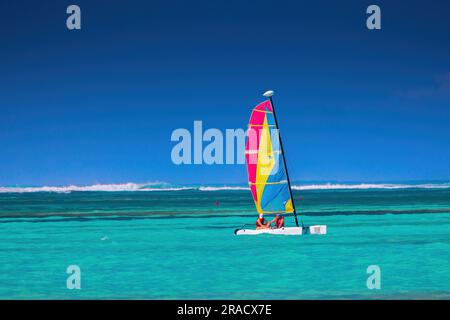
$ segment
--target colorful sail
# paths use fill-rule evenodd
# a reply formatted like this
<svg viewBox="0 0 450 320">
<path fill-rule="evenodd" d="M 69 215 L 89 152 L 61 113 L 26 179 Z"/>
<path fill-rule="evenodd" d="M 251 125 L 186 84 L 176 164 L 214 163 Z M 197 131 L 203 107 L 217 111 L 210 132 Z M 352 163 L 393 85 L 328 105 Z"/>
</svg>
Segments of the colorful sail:
<svg viewBox="0 0 450 320">
<path fill-rule="evenodd" d="M 255 204 L 258 213 L 290 213 L 294 212 L 286 171 L 280 146 L 280 140 L 272 108 L 271 102 L 268 100 L 261 103 L 254 108 L 250 118 L 246 146 L 246 161 L 250 188 Z"/>
</svg>

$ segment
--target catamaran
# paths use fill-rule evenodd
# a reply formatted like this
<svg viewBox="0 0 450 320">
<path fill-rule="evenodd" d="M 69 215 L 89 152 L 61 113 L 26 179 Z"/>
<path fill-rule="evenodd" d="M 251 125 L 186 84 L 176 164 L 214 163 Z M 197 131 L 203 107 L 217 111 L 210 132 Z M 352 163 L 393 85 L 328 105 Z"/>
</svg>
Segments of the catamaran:
<svg viewBox="0 0 450 320">
<path fill-rule="evenodd" d="M 293 214 L 296 227 L 290 227 L 255 229 L 245 229 L 246 225 L 234 231 L 236 235 L 257 235 L 262 234 L 285 235 L 320 234 L 326 234 L 327 230 L 326 225 L 317 225 L 305 226 L 302 220 L 300 225 L 298 219 L 293 196 L 284 153 L 274 106 L 272 97 L 274 92 L 270 90 L 262 95 L 268 99 L 256 106 L 251 113 L 247 138 L 245 153 L 249 184 L 250 189 L 258 214 Z"/>
</svg>

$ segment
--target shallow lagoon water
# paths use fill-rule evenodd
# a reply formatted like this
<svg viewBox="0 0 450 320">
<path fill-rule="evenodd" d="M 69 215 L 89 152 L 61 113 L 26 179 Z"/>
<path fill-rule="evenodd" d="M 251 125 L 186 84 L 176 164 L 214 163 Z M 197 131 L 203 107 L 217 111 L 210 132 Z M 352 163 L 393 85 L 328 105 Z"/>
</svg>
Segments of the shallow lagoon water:
<svg viewBox="0 0 450 320">
<path fill-rule="evenodd" d="M 294 191 L 305 224 L 325 224 L 329 227 L 327 236 L 234 236 L 233 229 L 247 223 L 253 226 L 256 217 L 250 193 L 244 190 L 201 191 L 197 190 L 131 192 L 13 193 L 0 193 L 0 298 L 67 299 L 350 299 L 408 299 L 417 298 L 450 299 L 450 189 L 404 189 L 398 190 L 324 190 Z M 70 264 L 81 267 L 81 290 L 66 289 L 67 268 Z M 381 267 L 381 290 L 369 290 L 365 284 L 369 275 L 365 272 L 370 264 Z M 293 225 L 293 218 L 287 217 L 287 225 Z"/>
</svg>

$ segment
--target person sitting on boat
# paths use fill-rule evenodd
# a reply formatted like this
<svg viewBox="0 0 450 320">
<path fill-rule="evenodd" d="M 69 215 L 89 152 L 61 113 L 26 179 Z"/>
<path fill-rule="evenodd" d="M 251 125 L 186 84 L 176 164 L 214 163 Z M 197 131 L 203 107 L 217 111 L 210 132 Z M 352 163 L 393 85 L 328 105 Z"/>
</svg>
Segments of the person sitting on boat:
<svg viewBox="0 0 450 320">
<path fill-rule="evenodd" d="M 284 226 L 284 216 L 280 215 L 282 214 L 277 214 L 273 220 L 271 222 L 275 223 L 275 228 L 283 228 Z"/>
<path fill-rule="evenodd" d="M 270 226 L 271 222 L 267 222 L 265 219 L 263 214 L 260 214 L 257 220 L 256 221 L 256 230 L 262 229 L 266 229 L 270 228 Z"/>
</svg>

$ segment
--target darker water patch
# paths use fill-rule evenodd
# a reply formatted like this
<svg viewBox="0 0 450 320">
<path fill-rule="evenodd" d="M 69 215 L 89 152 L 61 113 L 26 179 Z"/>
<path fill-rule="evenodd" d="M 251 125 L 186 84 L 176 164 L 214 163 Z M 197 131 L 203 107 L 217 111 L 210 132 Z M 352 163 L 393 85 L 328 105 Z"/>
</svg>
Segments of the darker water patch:
<svg viewBox="0 0 450 320">
<path fill-rule="evenodd" d="M 59 222 L 76 221 L 81 222 L 99 220 L 126 221 L 144 219 L 192 219 L 225 218 L 255 218 L 256 214 L 252 213 L 239 214 L 234 211 L 223 210 L 207 211 L 201 212 L 197 211 L 173 212 L 152 211 L 144 212 L 106 212 L 102 213 L 96 212 L 78 213 L 63 212 L 41 213 L 34 213 L 32 214 L 26 213 L 6 214 L 0 215 L 0 223 L 25 222 Z M 347 216 L 356 215 L 384 215 L 389 214 L 396 215 L 403 214 L 423 214 L 450 213 L 450 208 L 432 209 L 425 209 L 387 210 L 363 210 L 341 211 L 305 211 L 298 215 L 303 216 L 338 216 L 343 215 Z"/>
</svg>

